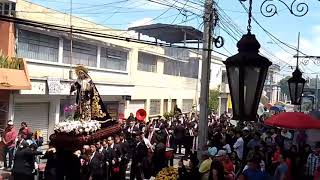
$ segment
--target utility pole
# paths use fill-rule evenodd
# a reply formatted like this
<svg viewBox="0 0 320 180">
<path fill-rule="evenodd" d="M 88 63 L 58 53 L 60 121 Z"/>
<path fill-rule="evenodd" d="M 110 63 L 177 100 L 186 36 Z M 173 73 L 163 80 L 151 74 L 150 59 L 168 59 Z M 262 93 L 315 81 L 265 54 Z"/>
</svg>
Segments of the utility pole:
<svg viewBox="0 0 320 180">
<path fill-rule="evenodd" d="M 199 132 L 198 157 L 201 163 L 203 161 L 202 156 L 203 152 L 206 150 L 205 148 L 207 144 L 208 128 L 208 110 L 209 90 L 210 72 L 212 45 L 212 40 L 214 12 L 214 0 L 205 0 L 204 19 L 203 45 L 202 58 L 201 84 L 200 101 L 200 111 Z"/>
<path fill-rule="evenodd" d="M 319 97 L 318 88 L 318 73 L 316 76 L 316 81 L 315 88 L 316 90 L 315 95 L 315 99 L 316 105 L 315 106 L 317 112 L 319 108 L 319 99 L 318 95 Z"/>
</svg>

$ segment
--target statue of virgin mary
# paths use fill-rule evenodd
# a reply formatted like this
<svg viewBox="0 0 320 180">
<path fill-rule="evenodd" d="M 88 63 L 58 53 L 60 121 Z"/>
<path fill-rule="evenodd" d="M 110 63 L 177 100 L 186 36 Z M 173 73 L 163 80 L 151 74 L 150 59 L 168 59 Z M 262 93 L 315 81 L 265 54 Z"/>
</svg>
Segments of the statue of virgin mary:
<svg viewBox="0 0 320 180">
<path fill-rule="evenodd" d="M 88 69 L 82 65 L 78 65 L 75 69 L 75 72 L 77 76 L 77 80 L 72 84 L 71 88 L 70 93 L 76 91 L 76 102 L 77 108 L 76 112 L 74 116 L 75 119 L 81 119 L 79 120 L 83 122 L 85 121 L 96 120 L 101 122 L 104 123 L 109 121 L 112 120 L 111 116 L 110 116 L 105 107 L 97 89 L 91 78 L 88 74 Z"/>
</svg>

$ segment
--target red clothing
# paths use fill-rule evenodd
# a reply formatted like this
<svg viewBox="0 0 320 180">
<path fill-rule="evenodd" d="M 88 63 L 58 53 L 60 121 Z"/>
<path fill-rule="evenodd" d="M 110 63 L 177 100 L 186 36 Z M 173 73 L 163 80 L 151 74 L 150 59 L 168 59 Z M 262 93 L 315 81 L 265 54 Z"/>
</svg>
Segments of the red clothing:
<svg viewBox="0 0 320 180">
<path fill-rule="evenodd" d="M 273 162 L 280 162 L 280 158 L 281 154 L 280 150 L 279 150 L 275 151 L 275 152 L 272 159 Z"/>
<path fill-rule="evenodd" d="M 226 160 L 228 161 L 223 161 L 224 171 L 227 173 L 233 173 L 234 171 L 234 165 L 232 161 L 230 160 Z"/>
<path fill-rule="evenodd" d="M 23 128 L 25 129 L 20 128 L 19 133 L 20 134 L 21 134 L 23 139 L 26 139 L 28 136 L 29 134 L 30 136 L 31 132 L 29 128 L 27 127 Z"/>
<path fill-rule="evenodd" d="M 319 166 L 315 172 L 313 180 L 319 180 L 320 178 L 320 168 Z"/>
<path fill-rule="evenodd" d="M 17 137 L 17 131 L 14 127 L 11 129 L 6 128 L 3 136 L 4 140 L 6 143 L 6 147 L 15 147 L 15 141 Z"/>
<path fill-rule="evenodd" d="M 292 172 L 291 173 L 292 169 L 292 164 L 291 160 L 287 158 L 285 161 L 285 163 L 286 163 L 288 167 L 288 171 L 286 175 L 286 180 L 291 180 L 292 178 L 291 174 Z"/>
</svg>

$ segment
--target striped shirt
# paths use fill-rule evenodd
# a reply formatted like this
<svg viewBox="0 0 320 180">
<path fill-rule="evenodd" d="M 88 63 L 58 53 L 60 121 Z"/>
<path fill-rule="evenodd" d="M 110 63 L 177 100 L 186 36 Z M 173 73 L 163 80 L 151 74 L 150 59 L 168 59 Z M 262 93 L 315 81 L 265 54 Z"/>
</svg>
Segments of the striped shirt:
<svg viewBox="0 0 320 180">
<path fill-rule="evenodd" d="M 320 165 L 320 156 L 317 155 L 313 153 L 312 153 L 308 156 L 307 160 L 305 174 L 307 176 L 314 176 L 315 173 L 317 169 Z"/>
</svg>

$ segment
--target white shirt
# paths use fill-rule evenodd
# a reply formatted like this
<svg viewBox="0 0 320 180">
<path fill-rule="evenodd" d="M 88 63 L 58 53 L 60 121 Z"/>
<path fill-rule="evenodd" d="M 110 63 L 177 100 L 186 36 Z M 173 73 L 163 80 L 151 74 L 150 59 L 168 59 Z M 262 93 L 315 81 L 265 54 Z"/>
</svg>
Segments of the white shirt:
<svg viewBox="0 0 320 180">
<path fill-rule="evenodd" d="M 109 148 L 113 149 L 114 145 L 114 143 L 110 145 Z"/>
<path fill-rule="evenodd" d="M 102 146 L 99 150 L 98 148 L 99 153 L 103 153 L 102 152 L 104 148 Z"/>
<path fill-rule="evenodd" d="M 90 159 L 90 163 L 93 158 L 95 154 L 95 152 L 91 155 Z"/>
<path fill-rule="evenodd" d="M 193 154 L 196 150 L 197 152 L 198 144 L 198 136 L 194 137 L 193 136 L 193 141 L 192 150 Z"/>
<path fill-rule="evenodd" d="M 230 145 L 228 144 L 227 144 L 223 146 L 223 149 L 225 149 L 228 155 L 229 154 L 232 152 L 231 149 Z"/>
<path fill-rule="evenodd" d="M 154 133 L 154 131 L 150 132 L 149 131 L 148 140 L 151 141 Z"/>
<path fill-rule="evenodd" d="M 152 146 L 150 142 L 147 138 L 142 139 L 144 140 L 144 142 L 148 149 L 152 149 Z"/>
<path fill-rule="evenodd" d="M 242 160 L 243 156 L 244 141 L 243 140 L 241 136 L 240 138 L 238 138 L 234 145 L 233 146 L 233 147 L 235 150 L 239 159 Z"/>
</svg>

